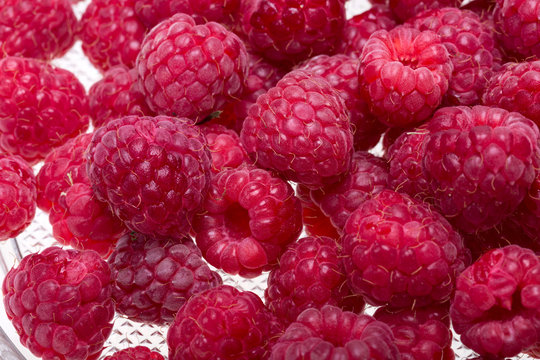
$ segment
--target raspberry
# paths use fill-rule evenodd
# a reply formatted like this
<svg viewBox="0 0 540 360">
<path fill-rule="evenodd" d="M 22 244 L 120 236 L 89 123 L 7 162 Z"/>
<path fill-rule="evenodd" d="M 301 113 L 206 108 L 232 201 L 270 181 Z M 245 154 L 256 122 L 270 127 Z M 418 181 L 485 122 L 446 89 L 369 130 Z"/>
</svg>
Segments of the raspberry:
<svg viewBox="0 0 540 360">
<path fill-rule="evenodd" d="M 152 236 L 182 238 L 190 231 L 192 218 L 199 209 L 210 179 L 211 158 L 204 137 L 198 128 L 187 119 L 159 116 L 154 118 L 148 117 L 127 116 L 113 121 L 96 130 L 87 154 L 87 171 L 97 198 L 108 203 L 113 213 L 121 219 L 129 229 Z"/>
<path fill-rule="evenodd" d="M 204 212 L 195 218 L 193 228 L 196 234 L 196 241 L 206 260 L 212 265 L 230 274 L 239 274 L 245 277 L 252 277 L 260 275 L 262 271 L 267 271 L 274 265 L 287 246 L 297 239 L 302 229 L 301 203 L 294 195 L 294 191 L 288 183 L 264 170 L 246 166 L 241 168 L 222 171 L 213 178 L 203 205 Z"/>
<path fill-rule="evenodd" d="M 189 118 L 197 122 L 202 120 L 215 111 L 221 110 L 227 101 L 234 99 L 242 93 L 248 70 L 248 55 L 244 44 L 237 36 L 219 24 L 212 22 L 197 26 L 193 18 L 184 14 L 177 14 L 155 26 L 144 40 L 137 61 L 137 71 L 140 83 L 150 109 L 157 113 Z"/>
<path fill-rule="evenodd" d="M 88 101 L 83 86 L 73 74 L 66 70 L 54 67 L 46 63 L 37 60 L 14 57 L 7 57 L 0 60 L 0 151 L 5 153 L 19 155 L 31 165 L 43 160 L 52 149 L 65 143 L 68 139 L 85 132 L 88 126 Z"/>
<path fill-rule="evenodd" d="M 535 177 L 535 168 L 539 158 L 539 131 L 535 124 L 518 113 L 510 113 L 503 109 L 477 106 L 471 108 L 465 107 L 449 107 L 438 110 L 427 126 L 430 135 L 426 142 L 423 169 L 428 181 L 433 202 L 443 215 L 451 219 L 457 228 L 469 233 L 488 229 L 496 225 L 515 210 L 524 198 Z"/>
<path fill-rule="evenodd" d="M 167 342 L 169 349 L 169 360 L 191 359 L 196 360 L 210 359 L 237 360 L 258 360 L 267 359 L 270 348 L 275 337 L 281 329 L 271 313 L 267 310 L 259 297 L 253 293 L 246 291 L 242 292 L 230 286 L 223 285 L 191 297 L 179 311 L 167 334 Z"/>
<path fill-rule="evenodd" d="M 18 267 L 10 270 L 4 280 L 2 287 L 6 312 L 18 333 L 22 344 L 28 348 L 37 358 L 62 360 L 77 359 L 98 360 L 104 344 L 111 332 L 114 313 L 114 306 L 111 297 L 111 275 L 108 265 L 93 251 L 64 250 L 57 247 L 50 247 L 39 253 L 31 254 L 23 258 Z"/>
<path fill-rule="evenodd" d="M 454 68 L 445 101 L 448 105 L 474 105 L 479 104 L 488 80 L 492 77 L 494 69 L 500 66 L 502 56 L 496 46 L 494 31 L 486 24 L 475 13 L 455 8 L 444 8 L 425 12 L 410 20 L 411 24 L 420 31 L 430 30 L 436 32 L 440 37 L 442 42 L 449 52 Z"/>
<path fill-rule="evenodd" d="M 343 32 L 343 38 L 340 47 L 339 52 L 350 56 L 359 57 L 361 54 L 363 48 L 371 35 L 378 30 L 391 30 L 398 24 L 393 14 L 387 5 L 377 4 L 379 5 L 373 5 L 370 9 L 347 20 Z"/>
<path fill-rule="evenodd" d="M 458 7 L 463 0 L 396 0 L 389 0 L 390 7 L 396 16 L 400 19 L 404 21 L 417 15 L 421 13 L 426 10 L 443 8 L 446 7 Z"/>
<path fill-rule="evenodd" d="M 369 105 L 374 116 L 389 126 L 404 127 L 427 120 L 440 104 L 448 88 L 453 66 L 448 52 L 437 34 L 431 31 L 421 31 L 403 26 L 399 26 L 389 31 L 381 30 L 374 33 L 365 45 L 360 59 L 359 78 L 361 93 L 364 99 Z"/>
<path fill-rule="evenodd" d="M 212 158 L 212 172 L 217 173 L 223 170 L 240 167 L 243 164 L 250 162 L 249 158 L 242 144 L 238 135 L 235 131 L 218 124 L 206 124 L 201 127 L 202 132 L 205 136 Z"/>
<path fill-rule="evenodd" d="M 322 0 L 318 1 L 300 0 L 296 1 L 278 0 L 255 0 L 253 1 L 244 1 L 241 8 L 241 20 L 242 30 L 252 48 L 270 61 L 288 64 L 296 64 L 311 57 L 321 54 L 333 54 L 338 48 L 345 22 L 345 9 L 343 0 Z"/>
<path fill-rule="evenodd" d="M 35 215 L 36 207 L 36 179 L 32 169 L 24 160 L 17 156 L 0 155 L 0 201 L 2 204 L 0 215 L 0 241 L 15 237 L 23 232 L 31 222 Z"/>
<path fill-rule="evenodd" d="M 394 342 L 394 338 L 390 329 L 387 325 L 367 315 L 343 311 L 335 306 L 327 305 L 318 310 L 313 308 L 308 309 L 301 313 L 296 321 L 289 326 L 273 348 L 270 360 L 284 360 L 319 359 L 323 360 L 338 359 L 348 360 L 357 359 L 374 359 L 395 360 L 400 359 L 400 354 Z"/>
<path fill-rule="evenodd" d="M 528 192 L 525 198 L 511 218 L 520 225 L 523 230 L 527 235 L 531 239 L 540 246 L 540 173 L 537 169 L 537 173 L 533 183 Z M 534 246 L 529 248 L 536 250 Z"/>
<path fill-rule="evenodd" d="M 73 44 L 75 39 L 74 34 L 77 21 L 69 0 L 3 0 L 0 6 L 0 40 L 1 56 L 17 56 L 47 60 L 64 55 Z"/>
<path fill-rule="evenodd" d="M 363 202 L 369 199 L 374 195 L 387 188 L 388 168 L 386 161 L 371 154 L 366 152 L 356 152 L 353 157 L 350 171 L 341 182 L 326 186 L 320 189 L 311 191 L 311 197 L 320 208 L 324 214 L 328 216 L 340 233 L 343 229 L 347 220 L 353 211 L 357 209 Z"/>
<path fill-rule="evenodd" d="M 450 311 L 453 326 L 456 332 L 461 335 L 461 340 L 464 345 L 472 349 L 481 355 L 493 355 L 498 358 L 511 357 L 530 348 L 540 341 L 540 305 L 539 298 L 540 284 L 538 275 L 540 271 L 540 259 L 530 250 L 515 245 L 511 245 L 500 249 L 493 250 L 485 254 L 458 277 L 455 296 Z"/>
<path fill-rule="evenodd" d="M 105 72 L 115 65 L 124 65 L 130 68 L 134 67 L 137 56 L 140 50 L 143 39 L 148 29 L 136 16 L 134 6 L 135 0 L 119 0 L 115 1 L 101 0 L 92 0 L 86 9 L 78 25 L 77 34 L 82 41 L 82 49 L 93 65 L 101 71 Z"/>
<path fill-rule="evenodd" d="M 346 106 L 336 90 L 323 78 L 302 70 L 296 70 L 287 75 L 274 87 L 257 99 L 257 103 L 250 108 L 249 115 L 245 120 L 241 134 L 242 141 L 248 153 L 262 167 L 277 171 L 283 178 L 300 183 L 313 188 L 318 188 L 325 184 L 336 182 L 349 170 L 351 157 L 353 150 L 353 136 L 350 128 Z"/>
<path fill-rule="evenodd" d="M 361 296 L 353 295 L 346 283 L 346 279 L 339 253 L 338 245 L 335 240 L 327 237 L 305 237 L 292 244 L 280 258 L 278 265 L 269 273 L 268 286 L 265 291 L 265 298 L 267 306 L 283 323 L 287 325 L 295 321 L 299 314 L 304 310 L 310 308 L 315 308 L 319 309 L 326 304 L 337 306 L 341 308 L 347 307 L 352 311 L 359 313 L 363 310 L 364 302 Z"/>
<path fill-rule="evenodd" d="M 472 0 L 466 4 L 461 7 L 463 10 L 467 10 L 475 12 L 485 22 L 490 23 L 490 26 L 494 26 L 493 21 L 494 8 L 496 4 L 496 0 Z"/>
<path fill-rule="evenodd" d="M 300 66 L 301 69 L 311 72 L 326 79 L 339 93 L 343 99 L 350 114 L 350 122 L 354 137 L 354 148 L 357 150 L 368 150 L 376 145 L 385 129 L 385 126 L 379 122 L 376 118 L 370 115 L 368 105 L 359 94 L 358 73 L 359 60 L 352 57 L 341 54 L 332 56 L 322 55 L 312 58 Z"/>
<path fill-rule="evenodd" d="M 296 190 L 296 193 L 302 204 L 302 216 L 306 234 L 310 236 L 323 236 L 338 240 L 340 236 L 337 230 L 328 218 L 313 201 L 310 195 L 310 189 L 298 183 Z"/>
<path fill-rule="evenodd" d="M 95 128 L 102 126 L 106 123 L 117 118 L 129 115 L 137 115 L 142 116 L 149 115 L 153 115 L 152 111 L 148 108 L 138 82 L 135 69 L 129 69 L 123 65 L 118 65 L 111 68 L 106 72 L 101 80 L 92 85 L 88 92 L 90 113 L 92 117 L 92 123 Z"/>
<path fill-rule="evenodd" d="M 426 306 L 432 303 L 443 303 L 449 300 L 454 289 L 455 278 L 469 264 L 469 251 L 464 247 L 462 238 L 441 215 L 432 210 L 428 205 L 414 200 L 408 196 L 389 190 L 383 190 L 352 213 L 346 224 L 342 241 L 345 268 L 351 287 L 354 291 L 363 295 L 368 303 L 375 305 L 385 305 L 395 308 L 406 308 Z"/>
<path fill-rule="evenodd" d="M 179 308 L 192 296 L 208 289 L 221 285 L 222 281 L 219 275 L 211 270 L 201 257 L 200 251 L 190 239 L 185 239 L 181 242 L 177 240 L 167 239 L 154 239 L 141 234 L 133 233 L 124 236 L 120 239 L 116 248 L 108 260 L 113 280 L 113 290 L 112 294 L 117 312 L 126 316 L 131 320 L 162 325 L 172 322 Z"/>
<path fill-rule="evenodd" d="M 103 360 L 164 360 L 164 357 L 158 353 L 152 351 L 146 347 L 142 346 L 136 346 L 138 347 L 129 348 L 119 351 L 110 356 L 107 357 Z"/>
</svg>

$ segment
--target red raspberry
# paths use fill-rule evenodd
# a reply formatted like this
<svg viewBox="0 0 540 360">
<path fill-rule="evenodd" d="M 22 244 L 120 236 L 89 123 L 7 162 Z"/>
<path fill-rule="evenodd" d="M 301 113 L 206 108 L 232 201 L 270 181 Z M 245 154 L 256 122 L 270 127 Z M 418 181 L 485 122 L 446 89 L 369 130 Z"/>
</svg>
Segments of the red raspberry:
<svg viewBox="0 0 540 360">
<path fill-rule="evenodd" d="M 535 177 L 535 170 L 540 156 L 538 128 L 532 121 L 517 113 L 510 113 L 502 109 L 476 106 L 471 108 L 465 107 L 449 107 L 438 110 L 427 126 L 430 135 L 426 141 L 423 168 L 428 181 L 432 200 L 438 209 L 460 229 L 469 233 L 486 230 L 496 225 L 515 210 L 524 198 Z"/>
<path fill-rule="evenodd" d="M 116 65 L 124 65 L 130 68 L 134 67 L 137 56 L 140 50 L 143 39 L 148 29 L 138 18 L 134 8 L 135 0 L 118 0 L 114 1 L 102 0 L 92 0 L 83 14 L 77 30 L 77 35 L 82 41 L 82 49 L 93 65 L 103 73 Z"/>
<path fill-rule="evenodd" d="M 472 11 L 479 15 L 482 20 L 489 23 L 493 28 L 493 20 L 494 8 L 496 4 L 496 0 L 472 0 L 466 4 L 461 7 L 462 9 Z"/>
<path fill-rule="evenodd" d="M 274 170 L 287 180 L 295 181 L 310 187 L 317 188 L 325 184 L 338 181 L 349 169 L 353 146 L 353 138 L 348 118 L 348 111 L 338 92 L 323 78 L 302 70 L 296 70 L 287 75 L 274 87 L 257 99 L 257 103 L 250 108 L 249 115 L 246 119 L 241 134 L 241 139 L 250 156 L 262 167 Z"/>
<path fill-rule="evenodd" d="M 169 360 L 191 359 L 196 360 L 218 359 L 227 360 L 258 360 L 267 359 L 271 345 L 280 328 L 274 316 L 267 310 L 259 297 L 253 293 L 246 291 L 242 292 L 230 286 L 223 285 L 191 297 L 179 311 L 167 334 L 167 342 L 169 349 Z"/>
<path fill-rule="evenodd" d="M 354 148 L 357 150 L 368 150 L 373 147 L 379 142 L 380 138 L 386 127 L 369 113 L 369 107 L 359 94 L 358 73 L 359 60 L 346 55 L 341 54 L 332 56 L 322 55 L 313 58 L 302 64 L 299 68 L 313 73 L 326 79 L 339 93 L 343 99 L 350 114 L 349 118 L 354 137 Z"/>
<path fill-rule="evenodd" d="M 152 111 L 148 108 L 138 82 L 135 69 L 129 69 L 123 65 L 119 65 L 111 68 L 106 72 L 101 80 L 93 84 L 88 93 L 90 113 L 92 117 L 92 123 L 95 128 L 102 126 L 111 120 L 128 115 L 137 115 L 142 116 L 149 115 L 153 115 Z"/>
<path fill-rule="evenodd" d="M 267 306 L 283 323 L 287 325 L 295 321 L 299 314 L 306 309 L 311 308 L 319 309 L 326 304 L 337 306 L 358 313 L 363 312 L 364 302 L 361 296 L 353 295 L 346 283 L 346 277 L 340 257 L 338 245 L 335 240 L 327 237 L 305 237 L 292 244 L 280 258 L 278 265 L 269 273 L 268 286 L 265 291 L 265 298 Z"/>
<path fill-rule="evenodd" d="M 223 107 L 227 101 L 234 99 L 242 93 L 248 70 L 248 55 L 244 44 L 237 36 L 219 24 L 212 22 L 197 26 L 193 18 L 184 14 L 176 14 L 153 28 L 144 40 L 142 47 L 137 59 L 137 71 L 140 83 L 150 109 L 157 113 L 189 118 L 197 122 Z"/>
<path fill-rule="evenodd" d="M 332 54 L 337 50 L 345 23 L 345 9 L 343 0 L 320 0 L 316 1 L 306 0 L 289 1 L 285 0 L 254 0 L 243 2 L 241 10 L 242 18 L 242 31 L 247 38 L 251 47 L 266 58 L 271 61 L 289 64 L 295 64 L 319 54 Z"/>
<path fill-rule="evenodd" d="M 303 185 L 297 184 L 296 193 L 302 204 L 302 216 L 306 234 L 310 236 L 320 236 L 329 237 L 336 240 L 340 238 L 340 236 L 337 230 L 328 218 L 313 201 L 310 195 L 311 190 Z"/>
<path fill-rule="evenodd" d="M 450 310 L 453 327 L 460 336 L 464 345 L 472 349 L 481 355 L 492 355 L 498 358 L 511 357 L 530 348 L 540 341 L 540 283 L 539 279 L 540 269 L 540 260 L 532 251 L 515 245 L 511 245 L 503 248 L 490 251 L 484 255 L 458 277 L 457 282 L 456 293 Z"/>
<path fill-rule="evenodd" d="M 177 240 L 167 239 L 154 239 L 138 233 L 130 233 L 120 239 L 116 248 L 108 260 L 111 270 L 113 281 L 113 290 L 112 294 L 117 312 L 126 316 L 131 320 L 162 325 L 172 322 L 179 308 L 192 296 L 208 289 L 221 285 L 222 281 L 220 276 L 209 268 L 202 258 L 200 251 L 190 239 Z"/>
<path fill-rule="evenodd" d="M 323 213 L 329 217 L 333 224 L 341 233 L 349 216 L 364 202 L 387 187 L 388 175 L 388 166 L 386 161 L 371 154 L 366 152 L 356 152 L 353 157 L 351 168 L 343 180 L 338 183 L 329 185 L 319 189 L 311 191 L 311 197 L 315 204 L 319 206 Z"/>
<path fill-rule="evenodd" d="M 17 56 L 47 60 L 64 55 L 73 44 L 75 40 L 74 35 L 77 21 L 69 0 L 2 0 L 0 7 L 0 40 L 1 56 Z"/>
<path fill-rule="evenodd" d="M 524 230 L 530 238 L 538 240 L 540 247 L 540 171 L 537 170 L 536 176 L 532 185 L 529 189 L 528 193 L 524 200 L 518 209 L 517 214 L 513 215 L 515 219 L 518 220 Z"/>
<path fill-rule="evenodd" d="M 87 162 L 88 175 L 98 199 L 107 202 L 115 215 L 119 217 L 129 229 L 149 235 L 163 237 L 182 238 L 189 232 L 193 215 L 199 210 L 210 179 L 211 158 L 204 137 L 198 128 L 187 119 L 159 116 L 154 118 L 148 117 L 127 116 L 113 121 L 96 130 L 87 154 Z"/>
<path fill-rule="evenodd" d="M 444 8 L 425 12 L 410 20 L 411 25 L 421 31 L 431 30 L 437 33 L 440 37 L 443 44 L 448 50 L 454 68 L 445 101 L 449 105 L 474 105 L 479 104 L 488 80 L 492 77 L 494 70 L 500 66 L 502 56 L 496 47 L 495 34 L 492 28 L 481 20 L 479 16 L 472 12 L 453 8 Z"/>
<path fill-rule="evenodd" d="M 345 267 L 351 288 L 364 296 L 367 302 L 374 305 L 387 305 L 393 308 L 409 308 L 414 305 L 419 307 L 434 303 L 442 303 L 449 300 L 454 289 L 455 278 L 469 263 L 469 251 L 464 247 L 462 238 L 441 215 L 432 210 L 427 204 L 416 201 L 406 195 L 387 190 L 383 190 L 354 211 L 346 224 L 342 241 Z"/>
<path fill-rule="evenodd" d="M 361 54 L 364 46 L 371 35 L 378 30 L 391 30 L 398 24 L 393 14 L 387 5 L 377 4 L 379 5 L 373 5 L 370 9 L 347 20 L 343 32 L 343 38 L 339 49 L 339 53 L 343 53 L 350 56 L 359 57 Z"/>
<path fill-rule="evenodd" d="M 389 31 L 381 30 L 374 33 L 365 45 L 360 59 L 359 78 L 361 93 L 364 99 L 370 106 L 372 113 L 381 121 L 390 126 L 404 127 L 427 120 L 440 104 L 448 88 L 453 66 L 447 50 L 436 33 L 429 31 L 421 32 L 413 28 L 399 26 Z"/>
<path fill-rule="evenodd" d="M 64 250 L 57 247 L 50 247 L 39 253 L 31 254 L 23 258 L 18 267 L 10 270 L 3 282 L 4 305 L 8 316 L 20 336 L 21 343 L 28 348 L 37 358 L 62 360 L 77 359 L 98 360 L 104 344 L 111 332 L 114 313 L 114 306 L 111 297 L 111 274 L 108 266 L 97 253 L 90 251 Z"/>
<path fill-rule="evenodd" d="M 319 310 L 314 308 L 308 309 L 301 313 L 296 322 L 290 325 L 272 349 L 270 360 L 284 360 L 319 359 L 324 360 L 341 359 L 345 360 L 362 359 L 400 360 L 400 354 L 394 342 L 394 338 L 390 329 L 387 325 L 367 315 L 345 312 L 338 308 L 327 304 Z"/>
<path fill-rule="evenodd" d="M 238 135 L 235 131 L 218 124 L 206 124 L 201 127 L 202 132 L 205 136 L 212 159 L 212 172 L 217 173 L 226 169 L 239 168 L 242 164 L 246 164 L 250 162 L 249 158 L 242 144 Z"/>
<path fill-rule="evenodd" d="M 17 156 L 0 155 L 0 203 L 2 203 L 0 214 L 0 241 L 15 237 L 23 232 L 31 222 L 35 215 L 36 209 L 36 180 L 32 168 L 21 158 Z"/>
<path fill-rule="evenodd" d="M 0 151 L 21 156 L 32 165 L 42 160 L 53 148 L 61 145 L 71 138 L 85 132 L 88 126 L 88 100 L 83 86 L 73 74 L 66 70 L 54 67 L 46 63 L 37 60 L 14 57 L 8 57 L 0 60 Z"/>
<path fill-rule="evenodd" d="M 404 21 L 417 15 L 421 13 L 426 10 L 443 8 L 446 7 L 458 7 L 463 0 L 389 0 L 390 7 L 396 16 L 400 19 Z"/>
<path fill-rule="evenodd" d="M 230 274 L 239 274 L 245 277 L 255 277 L 268 270 L 274 265 L 287 246 L 297 239 L 302 229 L 301 203 L 294 195 L 294 191 L 288 183 L 264 170 L 246 166 L 241 168 L 222 171 L 213 178 L 203 206 L 205 212 L 195 217 L 193 228 L 196 234 L 196 241 L 206 260 L 212 265 Z"/>
<path fill-rule="evenodd" d="M 143 346 L 138 346 L 136 347 L 128 348 L 117 352 L 112 355 L 105 358 L 104 360 L 164 360 L 164 358 L 161 354 L 152 351 L 148 348 Z"/>
</svg>

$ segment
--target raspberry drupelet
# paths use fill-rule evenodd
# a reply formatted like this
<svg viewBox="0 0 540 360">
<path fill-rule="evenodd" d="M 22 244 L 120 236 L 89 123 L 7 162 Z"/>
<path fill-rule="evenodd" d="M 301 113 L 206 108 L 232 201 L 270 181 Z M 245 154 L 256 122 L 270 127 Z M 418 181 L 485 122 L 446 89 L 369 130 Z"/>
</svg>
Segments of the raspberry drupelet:
<svg viewBox="0 0 540 360">
<path fill-rule="evenodd" d="M 237 133 L 233 130 L 227 128 L 219 124 L 205 124 L 200 127 L 207 141 L 209 150 L 212 158 L 212 172 L 216 174 L 223 170 L 237 168 L 243 164 L 247 164 L 251 162 L 245 150 Z"/>
<path fill-rule="evenodd" d="M 112 355 L 108 356 L 103 360 L 164 360 L 164 357 L 160 354 L 156 352 L 152 351 L 148 348 L 143 346 L 135 346 L 137 347 L 127 348 L 116 352 Z"/>
</svg>

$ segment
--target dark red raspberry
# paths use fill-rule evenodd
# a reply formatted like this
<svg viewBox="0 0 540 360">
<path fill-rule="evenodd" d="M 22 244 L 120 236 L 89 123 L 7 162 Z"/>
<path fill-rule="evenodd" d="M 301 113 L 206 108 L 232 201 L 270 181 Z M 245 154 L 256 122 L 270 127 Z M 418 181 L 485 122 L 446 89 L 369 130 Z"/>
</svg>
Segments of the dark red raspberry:
<svg viewBox="0 0 540 360">
<path fill-rule="evenodd" d="M 479 104 L 488 80 L 492 77 L 494 71 L 500 66 L 502 56 L 496 46 L 495 34 L 492 28 L 481 20 L 479 16 L 472 12 L 455 8 L 444 8 L 425 12 L 414 18 L 410 19 L 410 23 L 420 31 L 430 30 L 436 32 L 449 52 L 454 68 L 449 84 L 449 88 L 444 102 L 451 105 L 465 105 L 469 106 Z"/>
<path fill-rule="evenodd" d="M 160 354 L 156 352 L 152 351 L 148 348 L 143 346 L 138 346 L 136 347 L 128 348 L 117 352 L 112 355 L 105 358 L 104 360 L 164 360 L 164 357 Z"/>
<path fill-rule="evenodd" d="M 240 38 L 219 24 L 212 22 L 197 26 L 193 18 L 185 14 L 176 14 L 153 28 L 145 38 L 137 60 L 137 71 L 140 83 L 150 109 L 157 113 L 189 118 L 197 122 L 202 120 L 215 111 L 222 109 L 226 102 L 236 98 L 243 92 L 245 79 L 248 72 L 248 56 L 245 46 Z"/>
<path fill-rule="evenodd" d="M 401 355 L 401 360 L 431 360 L 435 359 L 444 360 L 455 360 L 454 352 L 451 347 L 452 343 L 452 334 L 449 328 L 450 323 L 449 308 L 449 303 L 442 305 L 411 309 L 395 310 L 384 307 L 379 308 L 374 315 L 375 319 L 386 323 L 391 329 L 395 338 L 395 342 Z"/>
<path fill-rule="evenodd" d="M 297 184 L 296 193 L 302 204 L 302 216 L 306 234 L 310 236 L 320 236 L 329 237 L 336 240 L 340 238 L 339 233 L 330 220 L 313 201 L 310 194 L 311 190 L 303 185 Z"/>
<path fill-rule="evenodd" d="M 389 0 L 390 7 L 396 16 L 400 19 L 404 21 L 417 15 L 421 13 L 426 10 L 442 8 L 447 7 L 458 7 L 463 0 Z"/>
<path fill-rule="evenodd" d="M 88 100 L 83 86 L 73 74 L 66 70 L 54 67 L 46 63 L 37 60 L 14 57 L 8 57 L 0 60 L 0 151 L 5 153 L 19 155 L 32 165 L 42 160 L 53 148 L 61 145 L 71 138 L 85 132 L 88 126 Z"/>
<path fill-rule="evenodd" d="M 427 120 L 440 104 L 448 89 L 453 67 L 448 51 L 442 43 L 440 37 L 432 31 L 420 31 L 416 29 L 403 26 L 399 26 L 389 31 L 380 30 L 374 33 L 367 42 L 360 58 L 359 78 L 361 93 L 364 99 L 368 103 L 373 114 L 381 121 L 389 126 L 404 127 Z"/>
<path fill-rule="evenodd" d="M 222 281 L 220 276 L 209 268 L 202 258 L 200 251 L 190 239 L 177 240 L 169 239 L 154 239 L 138 233 L 130 233 L 120 239 L 114 251 L 108 259 L 113 280 L 113 290 L 112 294 L 117 312 L 135 321 L 162 325 L 172 322 L 179 308 L 192 296 L 208 289 L 221 285 Z"/>
<path fill-rule="evenodd" d="M 470 261 L 469 251 L 464 247 L 462 238 L 441 215 L 432 210 L 427 204 L 416 201 L 406 195 L 388 190 L 383 190 L 354 211 L 346 224 L 342 241 L 345 267 L 351 288 L 364 296 L 367 302 L 374 305 L 385 305 L 395 308 L 408 308 L 428 305 L 432 303 L 443 303 L 449 300 L 453 292 L 455 279 Z"/>
<path fill-rule="evenodd" d="M 316 1 L 306 0 L 289 1 L 285 0 L 254 0 L 243 2 L 241 10 L 242 20 L 241 18 L 242 30 L 252 48 L 268 60 L 288 64 L 295 64 L 314 56 L 321 54 L 333 54 L 338 48 L 346 19 L 344 0 L 320 0 Z"/>
<path fill-rule="evenodd" d="M 212 172 L 217 173 L 226 169 L 236 168 L 242 165 L 251 162 L 242 144 L 238 135 L 235 131 L 218 124 L 201 125 L 202 132 L 206 138 L 212 159 Z"/>
<path fill-rule="evenodd" d="M 511 357 L 530 348 L 540 341 L 540 259 L 531 250 L 512 245 L 503 248 L 490 251 L 484 255 L 458 277 L 455 296 L 451 308 L 451 318 L 454 329 L 459 334 L 464 345 L 472 349 L 481 355 L 492 355 L 498 358 Z"/>
<path fill-rule="evenodd" d="M 302 70 L 296 70 L 287 75 L 274 87 L 257 99 L 257 103 L 250 108 L 249 115 L 246 119 L 241 134 L 241 139 L 247 151 L 259 166 L 277 171 L 285 179 L 297 182 L 313 188 L 318 188 L 325 184 L 336 182 L 349 170 L 351 157 L 353 150 L 353 137 L 348 118 L 348 111 L 340 95 L 324 78 Z"/>
<path fill-rule="evenodd" d="M 32 168 L 21 158 L 17 156 L 0 155 L 0 201 L 2 205 L 0 213 L 0 241 L 15 237 L 24 231 L 34 218 L 36 210 L 36 200 L 37 196 L 36 185 L 36 180 Z"/>
<path fill-rule="evenodd" d="M 399 352 L 394 342 L 394 338 L 390 329 L 387 325 L 367 315 L 343 311 L 335 306 L 327 305 L 319 309 L 308 309 L 301 313 L 297 320 L 289 326 L 273 348 L 270 360 L 289 360 L 316 359 L 326 360 L 341 359 L 345 360 L 364 359 L 396 360 L 401 358 Z"/>
<path fill-rule="evenodd" d="M 144 37 L 148 29 L 138 18 L 134 8 L 135 0 L 118 0 L 114 1 L 102 0 L 92 0 L 83 14 L 78 26 L 77 35 L 82 41 L 82 49 L 93 65 L 103 73 L 115 65 L 124 65 L 129 68 L 133 68 Z"/>
<path fill-rule="evenodd" d="M 153 115 L 152 111 L 148 108 L 138 82 L 135 69 L 129 69 L 123 65 L 119 65 L 109 69 L 104 75 L 102 79 L 92 85 L 88 92 L 90 113 L 92 117 L 92 123 L 96 129 L 111 120 L 128 115 L 137 115 L 142 116 L 149 115 Z"/>
<path fill-rule="evenodd" d="M 187 119 L 159 116 L 154 118 L 148 117 L 127 116 L 113 121 L 96 130 L 87 154 L 87 162 L 88 175 L 98 199 L 108 202 L 111 209 L 130 229 L 144 234 L 163 237 L 182 238 L 190 231 L 192 218 L 199 209 L 210 180 L 211 158 L 204 138 L 199 129 Z"/>
<path fill-rule="evenodd" d="M 540 247 L 540 171 L 537 170 L 536 176 L 524 200 L 513 217 L 521 226 L 527 235 L 532 239 L 537 240 Z"/>
<path fill-rule="evenodd" d="M 73 44 L 75 40 L 74 35 L 77 21 L 69 0 L 3 0 L 0 5 L 0 40 L 1 56 L 17 56 L 47 60 L 64 55 Z"/>
<path fill-rule="evenodd" d="M 242 292 L 230 286 L 223 285 L 191 297 L 179 311 L 167 334 L 167 342 L 169 349 L 169 360 L 181 360 L 185 359 L 200 360 L 214 359 L 233 360 L 258 360 L 267 359 L 271 346 L 281 329 L 273 315 L 267 310 L 259 297 L 253 293 L 246 291 Z"/>
<path fill-rule="evenodd" d="M 294 195 L 294 191 L 288 183 L 266 171 L 249 166 L 222 171 L 213 178 L 203 205 L 204 213 L 195 217 L 193 227 L 196 234 L 196 241 L 206 260 L 212 265 L 230 274 L 239 274 L 245 277 L 252 277 L 260 275 L 262 271 L 270 270 L 289 244 L 297 240 L 302 228 L 301 202 Z"/>
<path fill-rule="evenodd" d="M 359 57 L 365 44 L 371 35 L 378 30 L 391 30 L 398 24 L 393 14 L 387 5 L 379 4 L 377 5 L 373 5 L 370 9 L 347 20 L 343 32 L 343 36 L 339 50 L 339 53 L 343 53 L 352 56 Z"/>
<path fill-rule="evenodd" d="M 366 152 L 356 152 L 353 157 L 351 168 L 343 180 L 335 184 L 332 184 L 316 190 L 311 190 L 311 197 L 317 206 L 319 206 L 323 213 L 331 219 L 332 223 L 341 233 L 349 216 L 364 202 L 387 187 L 388 175 L 388 167 L 387 162 L 383 159 Z"/>
<path fill-rule="evenodd" d="M 313 73 L 326 79 L 339 93 L 345 102 L 346 107 L 349 111 L 349 118 L 354 137 L 354 148 L 357 150 L 368 150 L 373 147 L 379 142 L 380 138 L 386 127 L 369 113 L 369 106 L 360 95 L 359 91 L 358 76 L 358 72 L 359 60 L 349 56 L 341 54 L 332 56 L 322 55 L 313 58 L 302 64 L 299 68 Z"/>
<path fill-rule="evenodd" d="M 306 309 L 311 308 L 319 309 L 326 304 L 337 306 L 358 313 L 363 312 L 364 302 L 361 296 L 352 294 L 346 283 L 346 278 L 339 252 L 340 250 L 335 240 L 327 237 L 305 237 L 292 244 L 280 258 L 278 265 L 269 273 L 268 286 L 265 291 L 265 298 L 267 306 L 283 323 L 287 325 L 295 321 L 299 314 Z"/>
<path fill-rule="evenodd" d="M 431 199 L 438 209 L 460 229 L 469 233 L 486 230 L 496 225 L 515 210 L 524 198 L 535 177 L 535 170 L 540 156 L 538 127 L 531 121 L 518 113 L 510 113 L 504 109 L 476 106 L 471 108 L 467 107 L 449 107 L 440 109 L 426 126 L 430 133 L 425 146 L 425 155 L 423 161 L 423 169 L 429 184 Z"/>
<path fill-rule="evenodd" d="M 28 348 L 37 358 L 62 360 L 75 359 L 97 360 L 112 329 L 114 306 L 111 296 L 111 274 L 107 263 L 96 253 L 92 251 L 63 250 L 57 247 L 50 247 L 39 253 L 31 254 L 23 258 L 18 267 L 10 270 L 3 282 L 4 303 L 6 312 L 18 333 L 22 344 Z"/>
</svg>

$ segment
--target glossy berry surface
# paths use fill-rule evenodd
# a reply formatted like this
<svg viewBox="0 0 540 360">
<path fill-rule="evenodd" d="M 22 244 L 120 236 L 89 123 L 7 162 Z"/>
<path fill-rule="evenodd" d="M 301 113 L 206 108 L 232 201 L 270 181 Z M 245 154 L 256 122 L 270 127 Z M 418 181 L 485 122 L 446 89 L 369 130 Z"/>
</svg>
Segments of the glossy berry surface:
<svg viewBox="0 0 540 360">
<path fill-rule="evenodd" d="M 461 4 L 462 0 L 389 0 L 389 5 L 392 10 L 396 16 L 400 19 L 404 21 L 417 15 L 421 13 L 426 10 L 435 9 L 446 7 L 456 7 Z"/>
<path fill-rule="evenodd" d="M 201 126 L 202 132 L 205 136 L 212 159 L 212 172 L 217 173 L 223 170 L 237 168 L 244 164 L 250 163 L 251 162 L 244 148 L 238 135 L 235 131 L 218 124 L 205 124 Z"/>
<path fill-rule="evenodd" d="M 148 348 L 143 346 L 135 346 L 137 347 L 128 348 L 118 351 L 112 355 L 105 358 L 104 360 L 164 360 L 164 357 L 160 354 L 156 352 L 152 351 Z"/>
<path fill-rule="evenodd" d="M 296 190 L 296 194 L 302 204 L 302 217 L 305 231 L 308 236 L 320 236 L 329 237 L 336 240 L 340 238 L 340 236 L 337 230 L 330 220 L 313 201 L 310 194 L 311 190 L 305 186 L 298 184 Z"/>
</svg>

